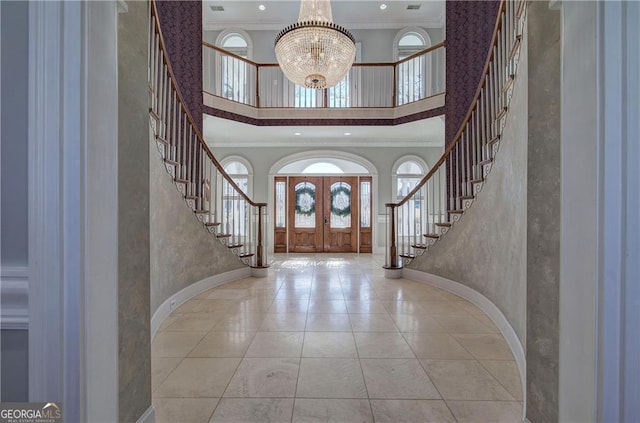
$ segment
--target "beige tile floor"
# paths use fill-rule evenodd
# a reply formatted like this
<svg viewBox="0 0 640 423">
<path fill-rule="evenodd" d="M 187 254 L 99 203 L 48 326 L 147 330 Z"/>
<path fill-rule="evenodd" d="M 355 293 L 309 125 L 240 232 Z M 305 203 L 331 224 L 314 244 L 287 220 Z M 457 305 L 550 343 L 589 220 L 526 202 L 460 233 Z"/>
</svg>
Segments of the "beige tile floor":
<svg viewBox="0 0 640 423">
<path fill-rule="evenodd" d="M 317 254 L 313 255 L 276 255 L 267 278 L 239 280 L 208 291 L 186 302 L 166 319 L 152 344 L 152 390 L 157 422 L 336 422 L 340 423 L 359 422 L 520 422 L 522 413 L 522 391 L 516 364 L 506 343 L 490 320 L 473 304 L 440 289 L 404 279 L 392 280 L 384 278 L 379 255 Z"/>
</svg>

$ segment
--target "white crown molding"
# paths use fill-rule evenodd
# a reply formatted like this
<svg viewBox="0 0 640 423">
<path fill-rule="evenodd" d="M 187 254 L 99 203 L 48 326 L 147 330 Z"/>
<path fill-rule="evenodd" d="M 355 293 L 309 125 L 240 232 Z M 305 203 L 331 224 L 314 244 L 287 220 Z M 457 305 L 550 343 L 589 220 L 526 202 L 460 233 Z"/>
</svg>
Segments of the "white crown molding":
<svg viewBox="0 0 640 423">
<path fill-rule="evenodd" d="M 315 147 L 319 148 L 328 147 L 394 147 L 398 148 L 405 147 L 442 147 L 441 143 L 437 142 L 413 141 L 408 141 L 396 142 L 384 140 L 375 140 L 351 139 L 347 141 L 341 140 L 319 140 L 312 139 L 304 141 L 305 147 Z M 267 141 L 263 142 L 259 141 L 239 141 L 217 141 L 209 142 L 208 145 L 213 148 L 236 147 L 299 147 L 302 142 L 294 140 Z"/>
<path fill-rule="evenodd" d="M 337 22 L 349 30 L 386 29 L 394 29 L 398 30 L 408 26 L 418 26 L 422 28 L 437 29 L 443 28 L 445 19 L 441 16 L 427 21 L 423 20 L 407 21 L 402 23 L 394 22 Z M 246 30 L 255 30 L 278 31 L 282 30 L 288 24 L 275 23 L 236 21 L 230 21 L 223 24 L 218 22 L 206 21 L 203 24 L 203 31 L 218 31 L 233 27 L 237 27 Z"/>
<path fill-rule="evenodd" d="M 28 294 L 28 267 L 5 267 L 0 270 L 0 290 L 1 294 L 0 327 L 3 330 L 28 330 L 29 325 Z"/>
<path fill-rule="evenodd" d="M 434 286 L 446 290 L 467 300 L 475 305 L 479 308 L 491 319 L 507 342 L 515 359 L 518 369 L 522 386 L 523 398 L 523 421 L 525 417 L 526 403 L 526 358 L 523 347 L 515 331 L 499 308 L 489 299 L 477 291 L 467 286 L 455 281 L 436 275 L 409 268 L 402 268 L 402 277 Z"/>
<path fill-rule="evenodd" d="M 209 289 L 219 286 L 223 284 L 245 278 L 251 276 L 251 269 L 249 266 L 205 278 L 188 286 L 177 292 L 165 300 L 157 309 L 154 313 L 151 320 L 151 339 L 153 340 L 157 332 L 164 321 L 175 309 L 190 299 Z"/>
</svg>

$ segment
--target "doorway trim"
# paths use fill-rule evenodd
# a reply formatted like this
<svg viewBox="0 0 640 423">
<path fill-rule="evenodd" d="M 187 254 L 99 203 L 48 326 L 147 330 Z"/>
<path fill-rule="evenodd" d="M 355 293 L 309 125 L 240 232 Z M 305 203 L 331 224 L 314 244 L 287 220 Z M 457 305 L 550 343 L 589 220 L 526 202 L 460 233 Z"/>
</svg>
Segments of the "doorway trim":
<svg viewBox="0 0 640 423">
<path fill-rule="evenodd" d="M 372 162 L 361 156 L 348 152 L 332 150 L 312 150 L 301 152 L 288 155 L 275 162 L 269 169 L 268 178 L 268 198 L 273 200 L 275 193 L 275 188 L 274 177 L 279 176 L 298 176 L 302 175 L 307 176 L 370 176 L 372 179 L 372 193 L 375 193 L 372 203 L 372 217 L 371 221 L 372 229 L 372 253 L 379 253 L 383 251 L 383 247 L 378 246 L 379 223 L 378 208 L 378 172 L 376 167 Z M 279 173 L 281 169 L 288 165 L 300 161 L 310 159 L 339 159 L 349 161 L 364 167 L 368 173 L 361 173 L 357 174 L 351 173 L 318 175 L 314 174 L 299 174 Z M 275 246 L 274 238 L 275 222 L 273 216 L 273 209 L 272 204 L 269 212 L 272 217 L 269 219 L 268 228 L 268 236 L 267 238 L 272 254 Z"/>
</svg>

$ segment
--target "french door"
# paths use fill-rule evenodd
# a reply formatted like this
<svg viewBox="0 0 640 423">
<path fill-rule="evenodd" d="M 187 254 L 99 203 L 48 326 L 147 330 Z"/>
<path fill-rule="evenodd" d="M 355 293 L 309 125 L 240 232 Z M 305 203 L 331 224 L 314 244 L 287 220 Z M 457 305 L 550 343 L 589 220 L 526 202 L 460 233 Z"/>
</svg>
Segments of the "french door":
<svg viewBox="0 0 640 423">
<path fill-rule="evenodd" d="M 359 192 L 359 184 L 358 177 L 334 176 L 318 177 L 293 176 L 288 178 L 286 194 L 288 201 L 286 224 L 282 218 L 278 219 L 281 223 L 276 225 L 276 251 L 283 251 L 284 234 L 288 232 L 288 252 L 358 252 L 358 231 L 360 227 Z M 370 208 L 367 204 L 364 208 L 370 215 Z M 280 190 L 284 188 L 283 180 Z"/>
</svg>

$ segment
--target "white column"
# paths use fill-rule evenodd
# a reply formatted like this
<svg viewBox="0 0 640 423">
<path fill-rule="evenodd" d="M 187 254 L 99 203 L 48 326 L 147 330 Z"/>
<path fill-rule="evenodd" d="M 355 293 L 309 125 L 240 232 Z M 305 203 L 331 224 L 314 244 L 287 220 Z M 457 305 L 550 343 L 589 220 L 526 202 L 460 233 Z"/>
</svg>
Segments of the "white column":
<svg viewBox="0 0 640 423">
<path fill-rule="evenodd" d="M 117 421 L 117 216 L 117 78 L 116 33 L 117 27 L 116 2 L 31 2 L 29 8 L 29 265 L 29 397 L 31 401 L 62 401 L 65 421 Z"/>
<path fill-rule="evenodd" d="M 562 3 L 563 22 L 562 47 L 562 161 L 560 367 L 559 420 L 565 422 L 602 421 L 638 421 L 640 417 L 640 364 L 640 334 L 636 325 L 640 319 L 640 262 L 640 226 L 638 216 L 640 204 L 640 147 L 639 142 L 640 88 L 640 6 L 635 2 L 567 2 Z"/>
</svg>

